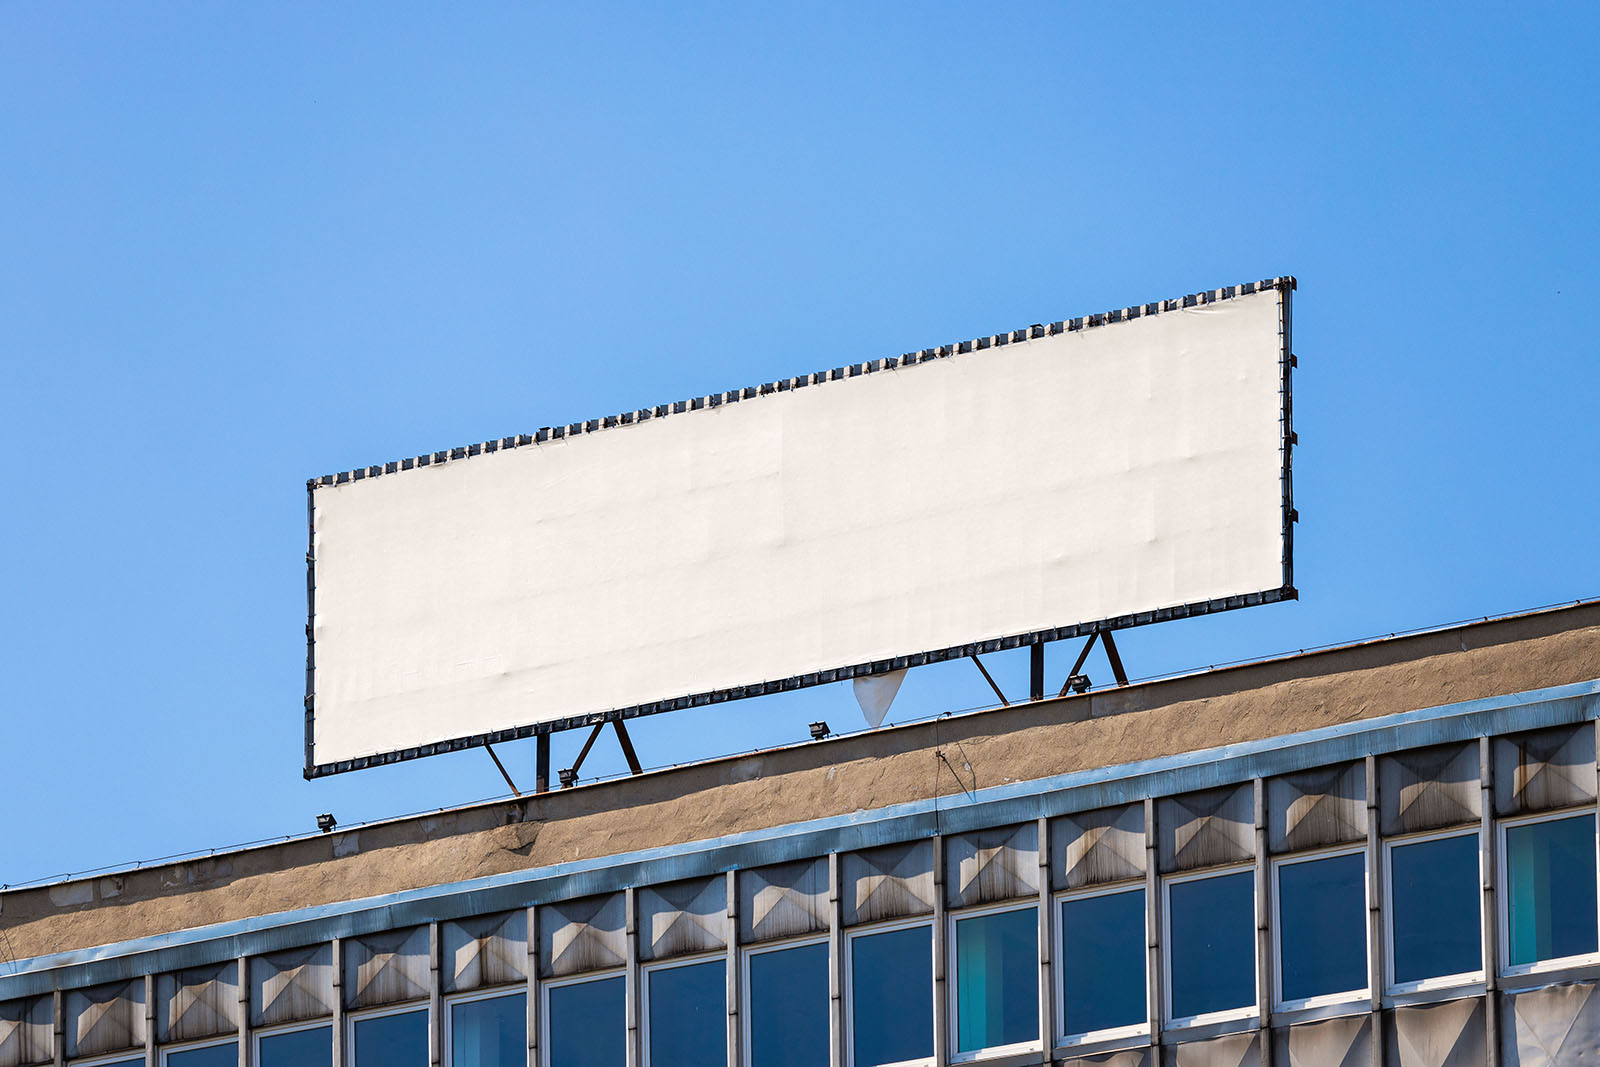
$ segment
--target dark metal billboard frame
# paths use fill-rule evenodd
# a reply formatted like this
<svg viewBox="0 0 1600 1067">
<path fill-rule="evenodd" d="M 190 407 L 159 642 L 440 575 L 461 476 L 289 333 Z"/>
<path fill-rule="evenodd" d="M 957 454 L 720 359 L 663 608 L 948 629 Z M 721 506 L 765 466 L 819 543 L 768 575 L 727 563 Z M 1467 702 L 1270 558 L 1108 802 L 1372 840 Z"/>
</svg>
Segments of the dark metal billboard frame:
<svg viewBox="0 0 1600 1067">
<path fill-rule="evenodd" d="M 543 746 L 550 734 L 643 716 L 812 687 L 852 678 L 1177 619 L 1295 599 L 1299 596 L 1293 582 L 1293 528 L 1298 518 L 1293 502 L 1292 449 L 1297 442 L 1292 423 L 1292 294 L 1297 286 L 1295 277 L 1283 276 L 1023 329 L 731 391 L 494 440 L 311 479 L 306 483 L 308 516 L 305 729 L 305 778 L 309 779 L 537 736 Z M 1282 584 L 1276 588 L 876 660 L 769 681 L 685 695 L 644 704 L 456 738 L 322 765 L 315 762 L 315 493 L 317 489 L 576 436 L 858 376 L 1030 340 L 1103 326 L 1274 290 L 1279 291 L 1282 560 Z"/>
</svg>

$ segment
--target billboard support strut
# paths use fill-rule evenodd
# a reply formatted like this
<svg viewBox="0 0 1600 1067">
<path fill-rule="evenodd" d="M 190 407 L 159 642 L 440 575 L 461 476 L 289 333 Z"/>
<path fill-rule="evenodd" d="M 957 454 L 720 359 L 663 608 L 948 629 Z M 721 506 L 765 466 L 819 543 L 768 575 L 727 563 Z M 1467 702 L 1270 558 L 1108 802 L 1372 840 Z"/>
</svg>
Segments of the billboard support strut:
<svg viewBox="0 0 1600 1067">
<path fill-rule="evenodd" d="M 581 766 L 608 722 L 604 720 L 594 724 L 572 766 L 563 769 L 559 772 L 562 788 L 575 784 Z M 608 721 L 614 728 L 625 759 L 632 775 L 639 775 L 644 773 L 630 738 L 621 719 L 612 719 Z M 547 738 L 549 734 L 540 734 L 541 741 Z"/>
<path fill-rule="evenodd" d="M 1110 629 L 1092 632 L 1083 646 L 1069 671 L 1067 680 L 1063 685 L 1058 696 L 1065 697 L 1073 684 L 1073 680 L 1082 677 L 1080 673 L 1097 640 L 1103 645 L 1116 682 L 1120 687 L 1128 685 L 1129 681 Z M 1088 685 L 1086 677 L 1081 686 L 1086 689 Z"/>
<path fill-rule="evenodd" d="M 544 793 L 549 791 L 550 765 L 550 735 L 546 733 L 541 733 L 536 736 L 536 793 Z"/>
<path fill-rule="evenodd" d="M 484 746 L 494 763 L 514 795 L 518 797 L 522 795 L 490 744 Z"/>
<path fill-rule="evenodd" d="M 972 654 L 970 657 L 997 696 L 1003 706 L 1011 706 L 1009 702 L 980 659 L 977 654 Z"/>
</svg>

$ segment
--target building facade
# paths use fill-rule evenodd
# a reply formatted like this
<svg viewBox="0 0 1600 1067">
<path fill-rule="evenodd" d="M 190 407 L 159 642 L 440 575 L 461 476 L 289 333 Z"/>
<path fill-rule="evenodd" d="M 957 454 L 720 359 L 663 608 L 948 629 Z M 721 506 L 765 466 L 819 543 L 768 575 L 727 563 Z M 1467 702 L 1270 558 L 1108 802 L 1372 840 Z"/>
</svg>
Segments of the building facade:
<svg viewBox="0 0 1600 1067">
<path fill-rule="evenodd" d="M 0 893 L 0 1066 L 137 1064 L 172 1067 L 405 1067 L 990 1064 L 1450 1067 L 1600 1063 L 1600 893 L 1597 889 L 1596 734 L 1600 710 L 1600 604 L 1579 605 L 902 726 L 169 864 Z"/>
</svg>

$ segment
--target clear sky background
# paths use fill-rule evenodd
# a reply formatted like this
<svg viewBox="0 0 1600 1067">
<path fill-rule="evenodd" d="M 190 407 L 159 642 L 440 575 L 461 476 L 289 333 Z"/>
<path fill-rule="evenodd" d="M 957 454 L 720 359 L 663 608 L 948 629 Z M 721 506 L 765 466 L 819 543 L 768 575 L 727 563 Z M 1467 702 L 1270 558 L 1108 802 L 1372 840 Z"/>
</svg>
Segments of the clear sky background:
<svg viewBox="0 0 1600 1067">
<path fill-rule="evenodd" d="M 37 4 L 0 7 L 0 550 L 7 572 L 0 616 L 0 884 L 310 830 L 323 810 L 348 824 L 506 792 L 482 750 L 309 782 L 301 779 L 306 477 L 1019 327 L 1281 274 L 1296 274 L 1297 602 L 1128 632 L 1119 643 L 1133 675 L 1149 675 L 1600 594 L 1596 447 L 1600 6 L 1574 5 L 821 5 Z M 810 718 L 861 727 L 848 687 L 639 720 L 632 731 L 647 765 L 804 739 Z M 891 720 L 990 702 L 970 663 L 912 671 Z M 532 741 L 499 749 L 519 784 L 532 786 Z M 997 656 L 995 675 L 1020 693 L 1024 660 Z M 584 773 L 621 769 L 608 736 Z M 582 736 L 558 737 L 554 765 L 568 765 Z M 1074 648 L 1052 646 L 1055 685 Z"/>
</svg>

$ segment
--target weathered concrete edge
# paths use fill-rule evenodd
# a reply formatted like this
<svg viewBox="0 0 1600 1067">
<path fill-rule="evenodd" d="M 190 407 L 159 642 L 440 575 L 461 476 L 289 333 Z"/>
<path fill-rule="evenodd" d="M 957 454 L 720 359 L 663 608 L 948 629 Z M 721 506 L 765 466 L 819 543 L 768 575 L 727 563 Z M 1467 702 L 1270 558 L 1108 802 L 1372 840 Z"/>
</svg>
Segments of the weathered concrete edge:
<svg viewBox="0 0 1600 1067">
<path fill-rule="evenodd" d="M 946 796 L 689 843 L 596 858 L 262 916 L 0 964 L 0 1001 L 117 981 L 433 921 L 458 918 L 816 856 L 1025 821 L 1203 789 L 1398 751 L 1600 718 L 1600 679 L 1504 695 L 1487 697 L 1236 744 L 981 789 L 968 796 Z"/>
</svg>

